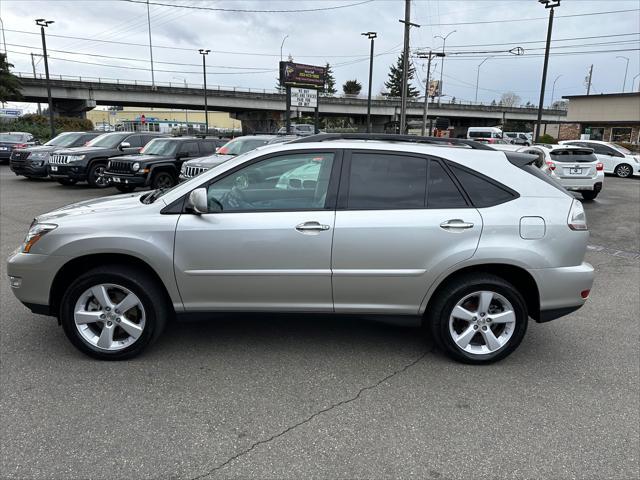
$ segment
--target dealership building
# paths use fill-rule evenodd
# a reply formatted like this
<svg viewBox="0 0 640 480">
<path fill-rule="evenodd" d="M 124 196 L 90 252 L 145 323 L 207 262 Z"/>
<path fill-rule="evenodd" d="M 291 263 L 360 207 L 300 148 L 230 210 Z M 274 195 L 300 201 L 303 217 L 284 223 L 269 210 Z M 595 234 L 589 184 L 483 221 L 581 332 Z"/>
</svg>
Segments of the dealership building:
<svg viewBox="0 0 640 480">
<path fill-rule="evenodd" d="M 563 98 L 569 101 L 567 115 L 557 126 L 557 136 L 559 140 L 577 139 L 584 135 L 589 135 L 589 139 L 639 145 L 640 141 L 640 91 L 631 93 L 623 93 L 592 95 L 578 95 L 564 96 Z"/>
</svg>

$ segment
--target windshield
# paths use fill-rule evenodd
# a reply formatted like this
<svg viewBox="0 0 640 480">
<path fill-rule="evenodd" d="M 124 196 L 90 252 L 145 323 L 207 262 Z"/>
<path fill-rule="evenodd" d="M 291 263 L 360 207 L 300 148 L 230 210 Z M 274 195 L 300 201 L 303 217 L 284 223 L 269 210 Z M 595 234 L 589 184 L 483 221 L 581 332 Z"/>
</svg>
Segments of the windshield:
<svg viewBox="0 0 640 480">
<path fill-rule="evenodd" d="M 0 133 L 0 141 L 13 142 L 21 142 L 25 140 L 25 136 L 21 134 Z"/>
<path fill-rule="evenodd" d="M 142 154 L 153 155 L 165 155 L 169 156 L 175 154 L 179 142 L 169 139 L 154 139 L 147 144 L 141 151 Z"/>
<path fill-rule="evenodd" d="M 53 146 L 68 147 L 73 145 L 83 134 L 81 133 L 63 133 L 45 143 L 44 145 L 49 146 Z"/>
<path fill-rule="evenodd" d="M 626 155 L 632 155 L 633 153 L 631 151 L 620 145 L 615 143 L 607 143 L 607 145 L 617 150 Z"/>
<path fill-rule="evenodd" d="M 118 146 L 129 134 L 118 134 L 108 133 L 99 136 L 87 143 L 87 146 L 93 147 L 114 148 Z"/>
<path fill-rule="evenodd" d="M 227 155 L 238 155 L 252 150 L 267 143 L 269 139 L 257 138 L 242 138 L 242 137 L 230 141 L 219 149 L 217 152 L 218 154 Z"/>
</svg>

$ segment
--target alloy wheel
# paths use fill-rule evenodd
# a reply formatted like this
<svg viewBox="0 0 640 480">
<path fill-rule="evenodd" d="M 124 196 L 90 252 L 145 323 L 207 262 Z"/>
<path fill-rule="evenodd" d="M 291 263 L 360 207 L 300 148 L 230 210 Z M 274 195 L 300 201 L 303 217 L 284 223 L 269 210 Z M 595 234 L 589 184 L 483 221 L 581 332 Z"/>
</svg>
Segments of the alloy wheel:
<svg viewBox="0 0 640 480">
<path fill-rule="evenodd" d="M 512 304 L 503 296 L 496 292 L 484 290 L 471 293 L 460 300 L 453 308 L 449 320 L 449 332 L 456 346 L 467 353 L 478 355 L 489 355 L 503 348 L 509 341 L 514 333 L 516 322 L 516 315 Z"/>
<path fill-rule="evenodd" d="M 631 174 L 631 169 L 628 165 L 624 164 L 620 165 L 616 168 L 616 173 L 618 177 L 624 178 L 629 177 Z"/>
<path fill-rule="evenodd" d="M 106 166 L 98 166 L 95 170 L 95 177 L 94 184 L 99 187 L 103 187 L 107 186 L 106 178 L 105 178 L 104 174 L 106 170 Z"/>
<path fill-rule="evenodd" d="M 98 284 L 88 289 L 78 297 L 74 310 L 74 322 L 77 329 L 83 339 L 92 346 L 102 350 L 115 351 L 123 350 L 137 341 L 143 333 L 146 319 L 144 306 L 138 296 L 125 287 L 114 284 Z"/>
</svg>

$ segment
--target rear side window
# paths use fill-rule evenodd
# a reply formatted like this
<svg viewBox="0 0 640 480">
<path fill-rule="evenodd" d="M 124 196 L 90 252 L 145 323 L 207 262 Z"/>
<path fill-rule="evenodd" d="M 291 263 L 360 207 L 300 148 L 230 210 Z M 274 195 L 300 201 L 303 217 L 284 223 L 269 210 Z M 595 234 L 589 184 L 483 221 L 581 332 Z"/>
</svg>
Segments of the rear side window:
<svg viewBox="0 0 640 480">
<path fill-rule="evenodd" d="M 353 153 L 351 159 L 347 208 L 352 209 L 398 209 L 425 208 L 426 200 L 427 170 L 428 163 L 426 159 L 421 158 L 379 153 Z"/>
<path fill-rule="evenodd" d="M 479 208 L 492 206 L 507 202 L 517 197 L 516 193 L 478 173 L 473 173 L 469 170 L 460 166 L 454 164 L 450 164 L 451 169 L 459 181 L 474 205 Z"/>
<path fill-rule="evenodd" d="M 429 160 L 429 170 L 427 190 L 427 208 L 439 209 L 448 208 L 455 208 L 466 207 L 467 203 L 459 190 L 449 175 L 437 161 Z"/>
</svg>

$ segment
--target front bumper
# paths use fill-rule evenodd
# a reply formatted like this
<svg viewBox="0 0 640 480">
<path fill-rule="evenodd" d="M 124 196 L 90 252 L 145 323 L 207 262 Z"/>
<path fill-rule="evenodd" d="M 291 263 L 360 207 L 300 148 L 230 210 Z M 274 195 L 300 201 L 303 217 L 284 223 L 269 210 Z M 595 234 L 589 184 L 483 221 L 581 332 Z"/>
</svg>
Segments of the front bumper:
<svg viewBox="0 0 640 480">
<path fill-rule="evenodd" d="M 18 162 L 10 161 L 10 168 L 16 175 L 20 175 L 30 177 L 48 177 L 48 168 L 47 164 L 43 160 L 41 165 L 31 163 L 30 161 L 22 162 Z"/>
<path fill-rule="evenodd" d="M 7 160 L 10 158 L 12 151 L 10 150 L 0 150 L 0 160 Z"/>
<path fill-rule="evenodd" d="M 49 165 L 47 169 L 48 174 L 51 178 L 55 179 L 62 178 L 68 178 L 80 181 L 86 180 L 87 176 L 86 167 L 81 165 L 61 164 L 55 165 Z"/>
<path fill-rule="evenodd" d="M 148 186 L 148 175 L 144 174 L 140 175 L 137 175 L 114 173 L 106 171 L 104 177 L 109 184 L 113 186 L 121 185 Z"/>
<path fill-rule="evenodd" d="M 11 290 L 19 301 L 36 313 L 47 314 L 50 300 L 50 292 L 55 276 L 62 266 L 70 259 L 63 256 L 32 254 L 25 254 L 16 249 L 7 262 L 7 276 L 20 280 L 12 282 Z M 20 286 L 14 286 L 17 282 Z"/>
<path fill-rule="evenodd" d="M 567 314 L 581 307 L 586 303 L 587 299 L 582 297 L 582 292 L 590 291 L 593 285 L 594 277 L 594 268 L 588 263 L 584 262 L 580 265 L 568 267 L 537 269 L 529 270 L 538 285 L 540 300 L 540 321 L 548 321 Z"/>
</svg>

